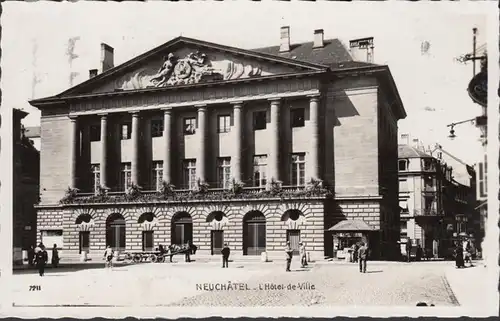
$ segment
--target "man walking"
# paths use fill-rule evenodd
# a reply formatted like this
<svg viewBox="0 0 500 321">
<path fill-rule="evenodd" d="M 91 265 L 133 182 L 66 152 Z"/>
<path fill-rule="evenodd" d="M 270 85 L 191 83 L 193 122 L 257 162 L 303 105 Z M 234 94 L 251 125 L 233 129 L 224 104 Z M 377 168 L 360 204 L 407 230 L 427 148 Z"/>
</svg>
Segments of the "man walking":
<svg viewBox="0 0 500 321">
<path fill-rule="evenodd" d="M 223 249 L 221 250 L 223 262 L 223 268 L 228 268 L 228 263 L 230 252 L 230 248 L 229 248 L 227 243 L 225 243 Z"/>
<path fill-rule="evenodd" d="M 113 249 L 108 245 L 104 253 L 104 258 L 106 262 L 105 265 L 106 268 L 111 268 L 112 266 L 112 261 L 114 254 Z"/>
<path fill-rule="evenodd" d="M 359 251 L 359 267 L 360 273 L 366 273 L 367 262 L 368 252 L 368 247 L 364 244 L 366 243 L 362 242 L 360 247 L 358 251 Z"/>
<path fill-rule="evenodd" d="M 36 265 L 38 269 L 39 273 L 40 276 L 44 276 L 45 266 L 48 260 L 48 255 L 45 249 L 45 246 L 41 243 L 40 242 L 38 249 L 39 249 L 36 253 L 35 262 L 36 260 Z"/>
<path fill-rule="evenodd" d="M 60 258 L 59 260 L 59 255 L 58 251 L 57 246 L 56 244 L 53 245 L 52 254 L 52 258 L 51 262 L 53 267 L 57 269 Z"/>
<path fill-rule="evenodd" d="M 287 241 L 285 249 L 286 257 L 286 262 L 287 260 L 286 267 L 286 271 L 289 272 L 291 271 L 290 268 L 293 255 L 293 251 L 290 245 L 290 243 L 291 242 Z"/>
</svg>

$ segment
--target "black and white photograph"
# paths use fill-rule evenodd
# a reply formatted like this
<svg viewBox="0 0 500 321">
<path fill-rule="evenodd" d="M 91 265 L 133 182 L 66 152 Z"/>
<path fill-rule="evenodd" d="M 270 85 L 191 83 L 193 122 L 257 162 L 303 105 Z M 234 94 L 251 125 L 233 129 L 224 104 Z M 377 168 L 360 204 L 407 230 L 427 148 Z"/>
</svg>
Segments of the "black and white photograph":
<svg viewBox="0 0 500 321">
<path fill-rule="evenodd" d="M 13 315 L 56 316 L 242 316 L 397 315 L 498 316 L 498 150 L 498 125 L 487 125 L 498 118 L 498 5 L 494 2 L 457 3 L 365 2 L 348 3 L 272 2 L 81 2 L 73 3 L 4 3 L 2 15 L 2 145 L 13 143 L 11 155 L 2 150 L 2 235 L 3 261 L 2 310 Z"/>
</svg>

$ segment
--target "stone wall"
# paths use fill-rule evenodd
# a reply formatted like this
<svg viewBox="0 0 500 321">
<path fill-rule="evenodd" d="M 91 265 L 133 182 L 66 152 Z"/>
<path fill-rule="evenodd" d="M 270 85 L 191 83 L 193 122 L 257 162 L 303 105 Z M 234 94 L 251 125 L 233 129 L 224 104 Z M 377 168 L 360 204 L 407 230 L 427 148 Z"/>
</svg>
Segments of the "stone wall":
<svg viewBox="0 0 500 321">
<path fill-rule="evenodd" d="M 42 230 L 57 229 L 63 229 L 64 251 L 65 255 L 77 255 L 79 251 L 79 231 L 90 231 L 90 255 L 99 258 L 106 245 L 106 220 L 111 214 L 118 213 L 124 217 L 126 224 L 126 251 L 142 251 L 142 231 L 146 229 L 154 232 L 154 246 L 171 244 L 171 223 L 175 213 L 186 212 L 190 214 L 193 224 L 193 243 L 198 246 L 199 254 L 207 255 L 211 254 L 211 230 L 224 230 L 224 242 L 228 243 L 234 255 L 243 255 L 243 221 L 246 214 L 253 211 L 260 211 L 266 218 L 266 246 L 269 256 L 282 256 L 286 241 L 286 233 L 288 229 L 299 229 L 301 240 L 306 242 L 307 248 L 313 260 L 323 257 L 324 249 L 324 200 L 285 201 L 273 200 L 260 200 L 251 202 L 245 201 L 210 203 L 195 202 L 183 204 L 159 204 L 154 206 L 146 204 L 98 205 L 73 206 L 46 208 L 39 209 L 37 235 L 40 242 Z M 153 213 L 155 218 L 151 224 L 139 224 L 138 220 L 144 213 Z M 288 218 L 285 214 L 290 210 L 296 210 L 300 212 L 299 218 L 295 221 Z M 93 219 L 87 224 L 76 224 L 78 218 L 83 215 L 89 215 Z M 213 212 L 221 212 L 225 215 L 222 221 L 218 222 L 211 220 Z"/>
</svg>

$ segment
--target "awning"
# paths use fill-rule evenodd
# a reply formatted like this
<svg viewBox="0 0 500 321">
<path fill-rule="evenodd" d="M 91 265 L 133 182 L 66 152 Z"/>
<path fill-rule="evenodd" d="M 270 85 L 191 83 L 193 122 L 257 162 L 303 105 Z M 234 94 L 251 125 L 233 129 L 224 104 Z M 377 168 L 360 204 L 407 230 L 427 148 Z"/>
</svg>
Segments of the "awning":
<svg viewBox="0 0 500 321">
<path fill-rule="evenodd" d="M 341 232 L 348 231 L 373 231 L 374 229 L 363 220 L 359 219 L 354 219 L 350 220 L 344 220 L 336 224 L 332 227 L 327 230 L 329 231 Z"/>
<path fill-rule="evenodd" d="M 482 202 L 479 206 L 478 206 L 474 209 L 476 210 L 486 205 L 487 205 L 487 201 Z"/>
<path fill-rule="evenodd" d="M 406 209 L 408 208 L 408 204 L 407 200 L 403 200 L 405 201 L 399 201 L 399 207 L 402 209 Z"/>
</svg>

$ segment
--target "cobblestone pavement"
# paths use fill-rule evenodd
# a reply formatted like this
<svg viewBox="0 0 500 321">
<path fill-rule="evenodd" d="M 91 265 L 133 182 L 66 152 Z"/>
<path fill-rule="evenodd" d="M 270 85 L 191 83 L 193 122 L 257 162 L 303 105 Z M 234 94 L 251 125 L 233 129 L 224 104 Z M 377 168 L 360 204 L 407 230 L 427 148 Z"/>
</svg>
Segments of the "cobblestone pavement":
<svg viewBox="0 0 500 321">
<path fill-rule="evenodd" d="M 103 269 L 48 274 L 43 277 L 33 274 L 14 275 L 12 297 L 15 305 L 104 305 L 127 306 L 224 306 L 228 307 L 310 305 L 330 306 L 335 305 L 403 305 L 412 306 L 421 301 L 441 306 L 452 306 L 458 304 L 451 291 L 445 278 L 445 264 L 380 264 L 369 266 L 367 274 L 360 274 L 356 265 L 314 264 L 305 270 L 292 266 L 292 272 L 285 272 L 282 265 L 257 263 L 240 265 L 234 264 L 228 269 L 223 269 L 217 264 L 144 264 L 118 268 L 111 271 Z M 238 289 L 214 291 L 207 291 L 208 287 L 216 286 L 219 290 L 223 286 L 228 287 L 229 282 Z M 30 285 L 41 285 L 41 291 L 29 291 Z M 288 289 L 295 284 L 295 290 Z"/>
</svg>

